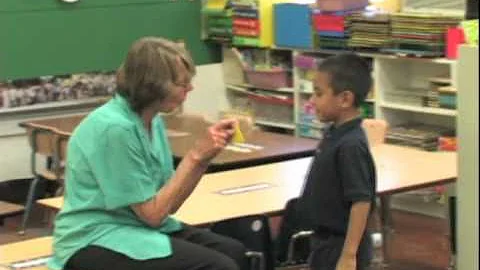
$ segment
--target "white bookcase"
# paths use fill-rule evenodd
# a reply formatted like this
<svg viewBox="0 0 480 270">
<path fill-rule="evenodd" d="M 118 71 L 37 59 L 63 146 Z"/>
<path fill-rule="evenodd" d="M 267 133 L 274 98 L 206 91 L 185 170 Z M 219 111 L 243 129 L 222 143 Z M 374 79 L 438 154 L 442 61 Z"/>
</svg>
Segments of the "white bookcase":
<svg viewBox="0 0 480 270">
<path fill-rule="evenodd" d="M 449 109 L 426 107 L 422 105 L 422 97 L 429 89 L 430 79 L 439 77 L 450 80 L 453 87 L 457 87 L 457 81 L 456 61 L 442 58 L 429 59 L 396 57 L 392 55 L 362 53 L 358 54 L 372 62 L 372 76 L 374 80 L 373 95 L 366 101 L 373 105 L 375 118 L 384 119 L 392 126 L 413 122 L 437 125 L 455 130 L 457 111 L 454 109 Z M 292 72 L 293 88 L 267 89 L 273 93 L 291 94 L 294 100 L 292 118 L 284 122 L 262 120 L 257 123 L 263 126 L 270 126 L 291 130 L 300 137 L 299 126 L 302 122 L 298 114 L 302 108 L 302 101 L 307 99 L 311 94 L 311 86 L 306 88 L 299 68 L 293 67 Z M 246 84 L 242 69 L 234 55 L 224 48 L 224 69 L 227 94 L 231 107 L 248 103 L 245 97 L 252 86 Z M 293 60 L 296 55 L 305 54 L 320 58 L 324 58 L 339 52 L 338 51 L 320 50 L 272 49 L 270 50 L 289 50 Z M 320 128 L 318 124 L 307 124 L 315 128 Z"/>
<path fill-rule="evenodd" d="M 454 129 L 457 111 L 453 109 L 435 108 L 422 106 L 422 98 L 428 92 L 430 85 L 430 79 L 440 77 L 446 78 L 450 80 L 453 87 L 457 86 L 456 71 L 456 62 L 451 60 L 443 59 L 421 59 L 403 58 L 375 57 L 374 64 L 374 76 L 376 95 L 375 118 L 385 119 L 392 126 L 403 124 L 409 122 L 418 122 L 428 124 L 438 125 Z"/>
</svg>

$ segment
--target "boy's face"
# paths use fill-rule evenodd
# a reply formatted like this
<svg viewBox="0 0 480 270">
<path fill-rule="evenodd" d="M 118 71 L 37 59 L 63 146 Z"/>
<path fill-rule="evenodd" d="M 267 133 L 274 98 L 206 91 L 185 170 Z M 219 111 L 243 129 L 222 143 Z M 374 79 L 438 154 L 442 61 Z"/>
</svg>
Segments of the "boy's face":
<svg viewBox="0 0 480 270">
<path fill-rule="evenodd" d="M 324 122 L 336 122 L 342 110 L 348 104 L 345 104 L 344 92 L 337 94 L 335 94 L 330 84 L 330 76 L 328 73 L 320 71 L 316 73 L 314 80 L 314 92 L 310 99 L 310 101 L 315 107 L 317 117 L 319 121 Z"/>
</svg>

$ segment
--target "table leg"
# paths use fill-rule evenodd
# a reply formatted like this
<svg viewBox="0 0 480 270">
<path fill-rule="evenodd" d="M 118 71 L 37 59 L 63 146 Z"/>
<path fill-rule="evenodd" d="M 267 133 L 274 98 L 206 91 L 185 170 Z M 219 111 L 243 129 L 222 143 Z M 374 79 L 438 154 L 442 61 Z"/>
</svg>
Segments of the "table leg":
<svg viewBox="0 0 480 270">
<path fill-rule="evenodd" d="M 380 198 L 380 216 L 382 231 L 382 237 L 383 243 L 382 247 L 383 257 L 383 264 L 388 265 L 390 261 L 390 254 L 391 238 L 393 230 L 392 227 L 392 221 L 390 205 L 391 203 L 391 195 L 381 195 Z"/>
<path fill-rule="evenodd" d="M 448 202 L 448 215 L 450 223 L 450 238 L 449 236 L 450 244 L 450 252 L 449 265 L 449 269 L 453 270 L 456 269 L 456 256 L 457 252 L 456 243 L 456 197 L 454 196 L 450 196 Z"/>
</svg>

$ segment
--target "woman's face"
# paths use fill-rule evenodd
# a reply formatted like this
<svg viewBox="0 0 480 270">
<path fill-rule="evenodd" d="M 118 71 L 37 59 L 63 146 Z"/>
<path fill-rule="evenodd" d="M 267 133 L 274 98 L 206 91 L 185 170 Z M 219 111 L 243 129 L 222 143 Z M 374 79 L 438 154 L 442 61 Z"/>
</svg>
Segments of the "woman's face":
<svg viewBox="0 0 480 270">
<path fill-rule="evenodd" d="M 181 106 L 186 99 L 188 93 L 194 89 L 191 83 L 192 77 L 190 73 L 179 59 L 177 67 L 178 74 L 177 77 L 177 81 L 171 83 L 168 94 L 165 98 L 161 103 L 161 112 L 171 112 Z"/>
</svg>

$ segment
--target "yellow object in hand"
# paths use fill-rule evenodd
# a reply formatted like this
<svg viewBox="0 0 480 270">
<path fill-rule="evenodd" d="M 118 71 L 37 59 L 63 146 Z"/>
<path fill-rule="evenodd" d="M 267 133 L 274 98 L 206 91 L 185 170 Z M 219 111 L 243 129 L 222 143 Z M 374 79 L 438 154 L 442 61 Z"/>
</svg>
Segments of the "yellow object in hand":
<svg viewBox="0 0 480 270">
<path fill-rule="evenodd" d="M 234 128 L 235 128 L 232 140 L 232 142 L 237 143 L 244 143 L 245 141 L 245 139 L 240 129 L 240 127 L 238 123 L 236 123 Z"/>
</svg>

